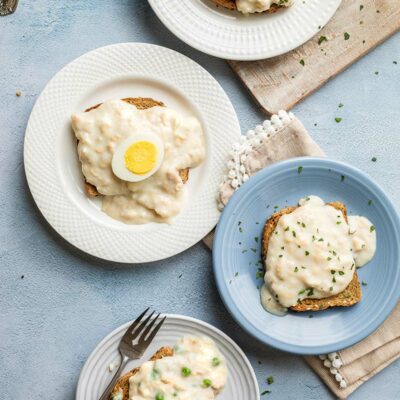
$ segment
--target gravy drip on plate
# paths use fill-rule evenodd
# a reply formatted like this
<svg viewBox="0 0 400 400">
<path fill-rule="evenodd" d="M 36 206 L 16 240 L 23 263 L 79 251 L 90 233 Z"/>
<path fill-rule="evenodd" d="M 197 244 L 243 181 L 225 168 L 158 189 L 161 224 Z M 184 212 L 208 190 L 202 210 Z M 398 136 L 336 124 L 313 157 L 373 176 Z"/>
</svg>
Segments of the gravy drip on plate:
<svg viewBox="0 0 400 400">
<path fill-rule="evenodd" d="M 102 210 L 113 218 L 128 224 L 141 224 L 151 222 L 168 222 L 180 212 L 185 202 L 186 190 L 178 171 L 198 166 L 205 159 L 205 149 L 204 136 L 200 123 L 196 118 L 183 116 L 174 110 L 159 106 L 141 110 L 121 100 L 111 100 L 104 103 L 99 107 L 88 112 L 72 115 L 72 127 L 79 142 L 78 151 L 83 173 L 87 181 L 96 187 L 99 193 L 103 195 Z M 117 146 L 125 139 L 137 135 L 144 135 L 149 132 L 158 136 L 164 144 L 164 158 L 161 166 L 155 174 L 141 182 L 126 182 L 114 175 L 111 167 L 113 155 Z"/>
<path fill-rule="evenodd" d="M 265 265 L 266 272 L 264 279 L 268 289 L 281 306 L 289 308 L 305 298 L 325 298 L 343 292 L 352 279 L 356 266 L 363 264 L 371 259 L 375 251 L 375 233 L 371 223 L 365 217 L 356 217 L 350 220 L 353 227 L 352 231 L 344 217 L 342 212 L 327 204 L 317 196 L 309 196 L 299 201 L 300 206 L 290 213 L 281 216 L 275 229 L 270 238 Z"/>
<path fill-rule="evenodd" d="M 154 361 L 148 361 L 141 366 L 138 372 L 129 379 L 129 400 L 152 400 L 156 399 L 171 400 L 175 399 L 187 400 L 191 399 L 202 400 L 213 400 L 225 385 L 227 378 L 227 369 L 225 360 L 213 340 L 207 337 L 183 336 L 174 347 L 174 355 Z"/>
<path fill-rule="evenodd" d="M 247 14 L 268 11 L 273 4 L 281 6 L 288 7 L 292 5 L 294 0 L 236 0 L 236 4 L 238 11 L 243 12 L 241 13 Z"/>
</svg>

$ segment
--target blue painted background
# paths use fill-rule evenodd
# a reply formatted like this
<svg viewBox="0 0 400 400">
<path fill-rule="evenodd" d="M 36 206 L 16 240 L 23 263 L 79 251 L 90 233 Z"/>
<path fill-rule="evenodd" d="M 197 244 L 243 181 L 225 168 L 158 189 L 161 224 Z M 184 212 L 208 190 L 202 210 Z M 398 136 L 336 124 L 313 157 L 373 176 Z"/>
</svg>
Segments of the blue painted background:
<svg viewBox="0 0 400 400">
<path fill-rule="evenodd" d="M 51 229 L 43 219 L 33 202 L 26 183 L 22 159 L 24 131 L 34 102 L 50 78 L 64 65 L 80 55 L 97 47 L 117 42 L 140 41 L 159 44 L 180 51 L 197 61 L 214 75 L 228 93 L 238 114 L 243 130 L 249 129 L 262 120 L 263 116 L 224 61 L 197 52 L 178 40 L 163 27 L 145 0 L 21 0 L 16 14 L 0 19 L 0 216 L 0 399 L 73 399 L 78 376 L 85 359 L 101 338 L 117 326 L 136 315 L 146 306 L 152 306 L 163 312 L 179 313 L 202 319 L 229 333 L 247 353 L 258 375 L 261 390 L 266 388 L 265 377 L 273 375 L 276 383 L 268 387 L 271 399 L 331 399 L 330 393 L 301 358 L 270 349 L 256 343 L 234 323 L 222 305 L 212 277 L 210 252 L 201 243 L 172 259 L 143 266 L 123 267 L 92 258 L 71 247 Z M 399 210 L 400 202 L 400 38 L 398 34 L 297 106 L 294 111 L 330 156 L 349 162 L 367 172 L 383 186 Z M 400 361 L 397 361 L 356 392 L 352 399 L 400 399 Z M 334 121 L 335 116 L 344 118 L 339 124 Z M 18 89 L 24 94 L 20 97 L 14 95 Z"/>
</svg>

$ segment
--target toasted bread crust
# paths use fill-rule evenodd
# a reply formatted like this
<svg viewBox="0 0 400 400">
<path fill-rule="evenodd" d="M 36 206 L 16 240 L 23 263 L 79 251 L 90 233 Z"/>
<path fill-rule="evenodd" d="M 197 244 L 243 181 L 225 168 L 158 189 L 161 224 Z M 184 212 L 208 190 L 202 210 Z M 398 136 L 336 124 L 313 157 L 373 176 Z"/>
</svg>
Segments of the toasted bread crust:
<svg viewBox="0 0 400 400">
<path fill-rule="evenodd" d="M 226 9 L 233 11 L 237 11 L 236 1 L 234 0 L 210 0 L 218 6 L 220 6 Z M 274 13 L 278 11 L 278 10 L 283 7 L 275 4 L 273 4 L 270 9 L 269 9 L 263 12 L 268 13 Z"/>
<path fill-rule="evenodd" d="M 128 97 L 130 98 L 123 98 L 122 100 L 130 104 L 134 105 L 137 109 L 142 110 L 150 108 L 157 106 L 165 107 L 165 103 L 149 98 L 141 98 L 143 97 L 134 98 Z M 85 191 L 87 196 L 92 198 L 97 197 L 99 193 L 94 185 L 85 181 Z M 180 171 L 180 176 L 184 184 L 186 183 L 189 177 L 189 169 L 187 168 Z M 96 105 L 89 108 L 84 111 L 89 112 L 101 106 L 102 102 Z"/>
<path fill-rule="evenodd" d="M 114 394 L 116 394 L 122 390 L 123 396 L 123 400 L 129 400 L 129 379 L 139 371 L 141 367 L 137 367 L 127 373 L 121 377 L 120 377 L 112 391 L 110 396 L 110 400 L 112 400 Z M 165 357 L 169 357 L 173 355 L 173 349 L 169 347 L 161 347 L 150 359 L 150 361 L 154 361 Z"/>
<path fill-rule="evenodd" d="M 353 305 L 359 302 L 362 297 L 361 287 L 356 272 L 354 272 L 353 279 L 344 291 L 336 295 L 321 299 L 314 299 L 310 298 L 304 299 L 296 305 L 290 308 L 291 310 L 299 312 L 310 311 L 318 311 L 333 307 L 341 306 L 345 307 Z M 262 239 L 262 256 L 264 268 L 268 249 L 269 239 L 276 227 L 281 216 L 285 214 L 289 214 L 297 208 L 297 207 L 288 207 L 272 215 L 267 221 L 264 227 Z M 330 202 L 329 205 L 342 212 L 347 223 L 347 211 L 345 205 L 340 202 Z"/>
</svg>

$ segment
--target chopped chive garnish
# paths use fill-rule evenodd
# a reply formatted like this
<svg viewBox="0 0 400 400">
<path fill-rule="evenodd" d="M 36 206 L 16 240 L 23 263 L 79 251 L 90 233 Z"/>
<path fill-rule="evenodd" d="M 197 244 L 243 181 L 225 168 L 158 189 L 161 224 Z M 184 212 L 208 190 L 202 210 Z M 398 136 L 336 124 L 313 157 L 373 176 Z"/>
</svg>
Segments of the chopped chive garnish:
<svg viewBox="0 0 400 400">
<path fill-rule="evenodd" d="M 303 66 L 305 66 L 305 62 L 304 59 L 302 59 L 298 62 Z"/>
<path fill-rule="evenodd" d="M 339 123 L 342 121 L 342 118 L 338 117 L 336 117 L 335 120 L 338 124 Z"/>
<path fill-rule="evenodd" d="M 318 45 L 321 45 L 324 41 L 328 41 L 329 40 L 325 37 L 327 36 L 320 36 L 318 40 Z"/>
<path fill-rule="evenodd" d="M 190 368 L 186 367 L 183 367 L 181 371 L 182 372 L 182 376 L 187 377 L 191 375 L 191 371 Z"/>
<path fill-rule="evenodd" d="M 344 40 L 349 40 L 350 36 L 351 35 L 347 32 L 345 32 L 344 35 Z"/>
<path fill-rule="evenodd" d="M 299 166 L 297 172 L 300 173 L 302 172 L 303 168 L 302 166 Z"/>
<path fill-rule="evenodd" d="M 270 385 L 274 383 L 274 379 L 273 376 L 270 376 L 266 378 L 266 381 L 268 385 Z"/>
<path fill-rule="evenodd" d="M 213 366 L 215 367 L 220 365 L 220 361 L 219 358 L 215 357 L 212 359 L 212 366 Z"/>
</svg>

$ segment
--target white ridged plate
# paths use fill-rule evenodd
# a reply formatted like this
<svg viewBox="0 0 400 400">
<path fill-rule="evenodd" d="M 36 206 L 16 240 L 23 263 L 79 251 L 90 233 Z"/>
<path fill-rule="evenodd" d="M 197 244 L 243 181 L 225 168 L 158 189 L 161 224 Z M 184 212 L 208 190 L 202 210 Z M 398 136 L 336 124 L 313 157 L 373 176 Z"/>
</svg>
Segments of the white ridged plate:
<svg viewBox="0 0 400 400">
<path fill-rule="evenodd" d="M 205 335 L 213 339 L 226 359 L 228 368 L 228 381 L 226 386 L 219 396 L 217 400 L 259 400 L 260 396 L 257 381 L 253 370 L 246 356 L 234 341 L 218 329 L 202 321 L 184 316 L 167 314 L 167 319 L 141 360 L 132 362 L 127 366 L 126 371 L 130 370 L 147 360 L 160 348 L 164 346 L 173 346 L 179 338 L 186 334 L 193 335 Z M 102 340 L 90 355 L 81 372 L 77 387 L 76 400 L 98 400 L 112 378 L 113 373 L 109 371 L 109 364 L 119 365 L 118 343 L 131 323 L 130 321 L 115 330 Z"/>
<path fill-rule="evenodd" d="M 240 135 L 240 129 L 236 114 L 230 101 L 218 82 L 205 70 L 195 62 L 179 53 L 163 47 L 139 43 L 126 43 L 104 47 L 90 52 L 75 60 L 60 71 L 45 88 L 34 106 L 26 132 L 24 151 L 25 169 L 29 186 L 35 201 L 43 215 L 56 231 L 68 241 L 82 250 L 97 257 L 117 262 L 136 263 L 153 261 L 173 256 L 198 242 L 215 226 L 219 217 L 215 195 L 225 169 L 225 161 L 231 145 Z M 121 98 L 126 97 L 152 97 L 181 112 L 199 118 L 205 133 L 207 145 L 206 159 L 200 167 L 190 170 L 187 186 L 189 194 L 187 205 L 171 225 L 164 224 L 126 225 L 107 216 L 100 208 L 100 199 L 89 200 L 84 191 L 84 183 L 76 148 L 76 141 L 70 127 L 70 115 L 111 98 Z"/>
<path fill-rule="evenodd" d="M 218 7 L 209 0 L 148 0 L 157 15 L 166 27 L 179 38 L 191 46 L 203 52 L 217 57 L 234 60 L 257 60 L 273 57 L 290 51 L 306 42 L 317 33 L 331 18 L 340 4 L 342 0 L 296 0 L 293 6 L 279 11 L 273 14 L 255 14 L 247 16 Z"/>
</svg>

